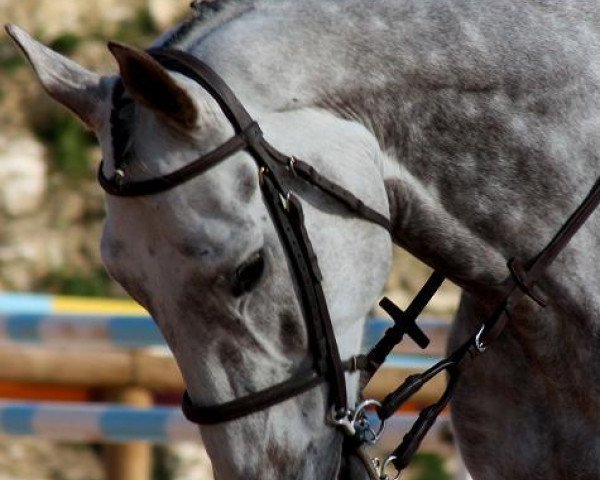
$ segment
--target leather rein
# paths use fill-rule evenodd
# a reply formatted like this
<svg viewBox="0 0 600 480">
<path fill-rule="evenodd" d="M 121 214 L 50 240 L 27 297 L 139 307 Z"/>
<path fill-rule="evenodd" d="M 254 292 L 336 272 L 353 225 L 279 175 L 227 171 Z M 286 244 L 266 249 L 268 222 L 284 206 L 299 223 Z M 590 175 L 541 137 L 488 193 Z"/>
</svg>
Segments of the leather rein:
<svg viewBox="0 0 600 480">
<path fill-rule="evenodd" d="M 265 389 L 222 404 L 211 406 L 195 406 L 186 390 L 182 400 L 182 411 L 189 421 L 202 425 L 223 423 L 249 415 L 294 397 L 323 383 L 329 385 L 330 423 L 345 432 L 344 456 L 355 455 L 362 461 L 371 480 L 386 479 L 388 467 L 393 465 L 397 475 L 407 466 L 422 440 L 452 396 L 460 374 L 468 362 L 485 351 L 500 335 L 509 320 L 514 306 L 526 295 L 540 304 L 544 303 L 535 287 L 541 276 L 600 202 L 600 178 L 588 196 L 544 250 L 529 265 L 512 258 L 508 265 L 511 274 L 505 283 L 505 294 L 498 307 L 471 338 L 446 358 L 421 374 L 409 376 L 404 383 L 380 402 L 368 400 L 353 408 L 348 407 L 345 371 L 361 371 L 361 388 L 366 384 L 405 335 L 409 336 L 423 349 L 430 341 L 416 324 L 417 318 L 445 279 L 435 271 L 405 312 L 385 297 L 380 304 L 393 319 L 395 323 L 369 353 L 341 361 L 326 301 L 321 284 L 322 278 L 317 259 L 305 227 L 301 203 L 284 181 L 284 175 L 297 177 L 338 201 L 356 216 L 390 230 L 390 222 L 386 217 L 367 206 L 350 192 L 322 176 L 311 166 L 299 159 L 282 154 L 265 140 L 259 127 L 223 80 L 206 64 L 186 52 L 158 47 L 147 52 L 167 69 L 184 75 L 197 82 L 212 95 L 234 128 L 235 135 L 220 146 L 172 173 L 141 181 L 127 181 L 124 171 L 118 169 L 112 178 L 105 177 L 102 163 L 98 171 L 98 182 L 109 195 L 131 197 L 152 195 L 169 190 L 199 175 L 241 150 L 248 152 L 257 164 L 262 194 L 289 260 L 299 297 L 309 337 L 309 346 L 313 356 L 313 364 L 284 381 Z M 386 420 L 404 403 L 434 377 L 445 370 L 449 374 L 447 387 L 439 400 L 422 411 L 417 420 L 398 448 L 383 462 L 373 462 L 366 453 L 364 446 L 377 442 Z M 373 419 L 366 412 L 375 408 L 377 428 L 372 427 Z M 120 80 L 113 96 L 113 109 L 117 92 L 123 93 L 123 86 Z"/>
</svg>

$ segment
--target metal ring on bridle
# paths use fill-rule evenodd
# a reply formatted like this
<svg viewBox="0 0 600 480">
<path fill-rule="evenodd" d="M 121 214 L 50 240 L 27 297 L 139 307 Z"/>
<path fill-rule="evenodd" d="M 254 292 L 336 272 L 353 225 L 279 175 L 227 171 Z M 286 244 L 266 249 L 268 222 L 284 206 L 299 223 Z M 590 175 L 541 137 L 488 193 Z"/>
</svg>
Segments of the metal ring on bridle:
<svg viewBox="0 0 600 480">
<path fill-rule="evenodd" d="M 123 183 L 125 178 L 125 174 L 124 170 L 120 169 L 116 169 L 115 172 L 115 179 L 118 184 L 122 184 Z"/>
<path fill-rule="evenodd" d="M 280 197 L 282 206 L 286 212 L 289 211 L 289 204 L 292 193 L 291 191 L 288 191 L 285 195 L 284 197 L 283 193 Z"/>
<path fill-rule="evenodd" d="M 485 331 L 486 327 L 485 323 L 476 335 L 475 338 L 475 346 L 479 353 L 482 353 L 486 351 L 487 347 L 483 341 L 482 342 L 481 337 Z"/>
<path fill-rule="evenodd" d="M 267 167 L 261 166 L 258 171 L 258 173 L 259 185 L 262 187 L 264 183 L 264 177 L 266 173 L 267 169 L 265 168 Z"/>
<path fill-rule="evenodd" d="M 288 212 L 289 210 L 289 205 L 292 194 L 292 192 L 288 190 L 286 193 L 280 192 L 279 195 L 279 200 L 284 211 Z"/>
<path fill-rule="evenodd" d="M 381 402 L 373 399 L 368 399 L 359 404 L 356 408 L 352 417 L 351 423 L 354 427 L 359 420 L 359 417 L 364 411 L 367 407 L 371 406 L 375 406 L 381 409 L 382 405 Z M 367 443 L 372 444 L 378 441 L 382 434 L 385 428 L 385 421 L 381 420 L 379 428 L 376 432 L 367 421 L 368 429 L 374 437 L 370 440 L 367 440 Z"/>
<path fill-rule="evenodd" d="M 297 173 L 295 169 L 296 159 L 294 156 L 289 156 L 288 159 L 288 167 L 291 173 L 295 176 L 297 175 Z"/>
<path fill-rule="evenodd" d="M 401 472 L 396 470 L 396 474 L 392 479 L 386 472 L 387 468 L 397 457 L 394 455 L 389 455 L 386 459 L 380 466 L 379 471 L 379 476 L 380 480 L 398 480 L 401 476 Z"/>
</svg>

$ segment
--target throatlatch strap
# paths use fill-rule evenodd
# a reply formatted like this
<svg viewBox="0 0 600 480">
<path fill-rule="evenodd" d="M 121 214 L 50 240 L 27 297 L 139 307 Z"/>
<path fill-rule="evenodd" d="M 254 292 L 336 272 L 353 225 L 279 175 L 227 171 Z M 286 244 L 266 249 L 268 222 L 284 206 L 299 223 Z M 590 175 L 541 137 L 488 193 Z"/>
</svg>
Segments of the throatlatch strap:
<svg viewBox="0 0 600 480">
<path fill-rule="evenodd" d="M 340 185 L 336 184 L 317 172 L 315 168 L 303 161 L 297 158 L 284 155 L 267 142 L 263 142 L 263 146 L 272 158 L 282 165 L 288 168 L 290 172 L 307 183 L 319 189 L 342 204 L 352 212 L 358 216 L 366 220 L 381 226 L 389 232 L 391 228 L 389 219 L 375 210 L 371 208 L 349 191 Z"/>
</svg>

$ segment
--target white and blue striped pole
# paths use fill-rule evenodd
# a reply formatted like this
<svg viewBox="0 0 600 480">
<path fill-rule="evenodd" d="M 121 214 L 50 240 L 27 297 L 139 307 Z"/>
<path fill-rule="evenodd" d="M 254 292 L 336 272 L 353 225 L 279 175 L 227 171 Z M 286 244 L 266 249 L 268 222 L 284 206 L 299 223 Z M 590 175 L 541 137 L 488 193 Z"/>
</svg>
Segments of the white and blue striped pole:
<svg viewBox="0 0 600 480">
<path fill-rule="evenodd" d="M 26 402 L 0 402 L 0 434 L 20 436 L 33 436 L 57 440 L 70 441 L 121 443 L 140 441 L 162 444 L 186 441 L 200 442 L 200 438 L 197 426 L 187 421 L 183 416 L 179 408 L 171 407 L 137 408 L 120 406 L 115 404 L 89 404 L 42 402 L 38 403 Z M 390 418 L 386 425 L 386 433 L 382 439 L 381 448 L 390 449 L 397 444 L 403 433 L 411 427 L 416 418 L 414 413 L 399 413 Z M 442 415 L 432 431 L 433 436 L 448 426 L 448 418 Z"/>
<path fill-rule="evenodd" d="M 16 342 L 39 343 L 53 343 L 76 340 L 97 343 L 107 343 L 115 346 L 128 347 L 139 347 L 161 345 L 165 344 L 164 339 L 150 316 L 100 315 L 78 314 L 4 313 L 0 312 L 0 338 Z M 389 320 L 373 317 L 366 323 L 365 340 L 367 344 L 373 344 L 391 324 Z M 427 331 L 440 328 L 446 329 L 448 324 L 442 320 L 431 318 L 423 318 L 419 323 L 420 327 Z"/>
<path fill-rule="evenodd" d="M 125 443 L 135 441 L 144 441 L 154 443 L 169 443 L 179 441 L 199 441 L 198 428 L 186 420 L 177 407 L 156 407 L 147 409 L 121 406 L 117 404 L 87 404 L 42 402 L 38 403 L 26 402 L 10 402 L 2 401 L 0 405 L 0 433 L 7 435 L 27 435 L 59 440 L 94 442 L 110 442 Z"/>
<path fill-rule="evenodd" d="M 74 342 L 100 344 L 123 348 L 138 348 L 165 345 L 164 339 L 151 318 L 147 316 L 97 315 L 19 313 L 15 314 L 0 314 L 0 339 L 18 343 L 57 344 Z"/>
<path fill-rule="evenodd" d="M 164 339 L 150 317 L 134 316 L 53 315 L 22 314 L 6 315 L 0 314 L 0 339 L 11 342 L 52 345 L 75 344 L 82 346 L 89 344 L 131 349 L 159 346 L 166 346 Z M 419 354 L 391 354 L 385 364 L 387 368 L 421 369 L 427 368 L 440 359 L 438 357 Z M 390 321 L 374 318 L 367 322 L 365 333 L 365 346 L 373 345 L 376 341 L 390 325 Z M 440 321 L 426 320 L 419 324 L 427 331 L 428 327 L 427 322 L 436 328 Z"/>
<path fill-rule="evenodd" d="M 152 319 L 139 305 L 127 300 L 96 299 L 42 295 L 0 293 L 0 339 L 10 342 L 55 345 L 65 344 L 82 346 L 90 344 L 130 349 L 160 346 L 165 346 L 165 341 Z M 388 358 L 385 367 L 389 369 L 414 369 L 419 370 L 427 368 L 439 360 L 438 356 L 417 354 L 395 353 Z M 366 323 L 364 344 L 366 349 L 373 345 L 391 324 L 390 319 L 372 318 Z M 449 324 L 447 320 L 436 318 L 421 318 L 418 325 L 427 332 L 440 332 L 445 335 Z"/>
</svg>

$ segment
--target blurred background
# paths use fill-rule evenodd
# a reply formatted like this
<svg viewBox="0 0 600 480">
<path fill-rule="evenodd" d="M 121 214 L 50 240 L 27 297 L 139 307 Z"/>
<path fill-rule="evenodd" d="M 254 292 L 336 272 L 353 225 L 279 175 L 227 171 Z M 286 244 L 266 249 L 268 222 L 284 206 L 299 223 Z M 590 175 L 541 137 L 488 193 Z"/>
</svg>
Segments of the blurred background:
<svg viewBox="0 0 600 480">
<path fill-rule="evenodd" d="M 187 442 L 172 442 L 157 438 L 155 443 L 100 438 L 98 431 L 74 433 L 85 419 L 63 413 L 61 422 L 39 413 L 34 427 L 23 427 L 26 415 L 21 412 L 16 421 L 10 412 L 14 401 L 70 403 L 102 406 L 107 401 L 138 408 L 176 407 L 183 384 L 168 353 L 154 332 L 143 331 L 155 340 L 144 342 L 126 340 L 116 346 L 102 328 L 122 321 L 145 319 L 144 312 L 129 302 L 120 287 L 107 276 L 100 262 L 98 245 L 104 213 L 103 194 L 95 183 L 95 171 L 101 157 L 94 138 L 73 116 L 50 101 L 4 32 L 0 37 L 0 321 L 0 400 L 6 408 L 0 412 L 0 480 L 125 480 L 212 479 L 209 462 L 195 431 L 177 424 Z M 91 3 L 68 0 L 0 0 L 0 23 L 16 23 L 59 52 L 100 73 L 115 72 L 115 64 L 105 47 L 109 38 L 146 48 L 156 36 L 189 14 L 189 2 L 176 0 L 97 0 Z M 458 289 L 448 283 L 436 297 L 428 312 L 434 337 L 433 352 L 421 358 L 411 346 L 395 352 L 409 363 L 398 369 L 387 368 L 371 387 L 372 395 L 379 396 L 399 382 L 406 374 L 423 368 L 419 361 L 431 362 L 443 353 L 446 328 L 458 302 Z M 462 477 L 447 422 L 430 437 L 407 477 L 416 480 L 443 480 Z M 403 307 L 429 276 L 428 268 L 398 249 L 386 294 Z M 417 411 L 438 392 L 441 384 L 408 408 Z M 140 378 L 141 365 L 150 365 L 160 378 Z M 127 372 L 134 361 L 139 376 L 132 380 Z M 34 415 L 35 403 L 30 403 L 29 417 Z M 113 303 L 93 298 L 117 298 Z M 374 316 L 383 317 L 382 311 L 374 310 Z M 399 442 L 403 432 L 393 432 Z M 46 296 L 25 296 L 34 293 Z"/>
</svg>

